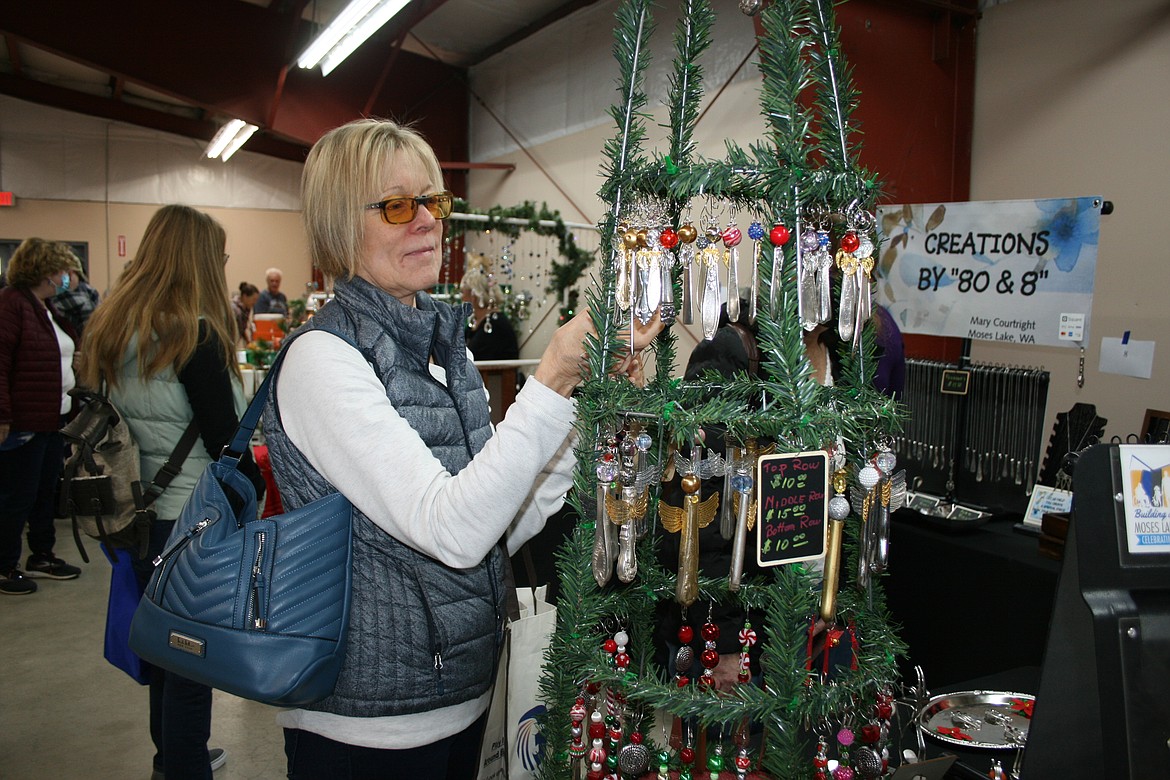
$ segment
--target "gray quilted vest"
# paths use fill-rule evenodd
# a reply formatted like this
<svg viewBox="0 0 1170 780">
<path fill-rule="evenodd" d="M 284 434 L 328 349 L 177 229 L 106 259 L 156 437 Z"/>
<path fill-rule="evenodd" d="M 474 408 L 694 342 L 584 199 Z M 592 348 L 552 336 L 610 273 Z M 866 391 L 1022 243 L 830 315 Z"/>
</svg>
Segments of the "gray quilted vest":
<svg viewBox="0 0 1170 780">
<path fill-rule="evenodd" d="M 346 655 L 334 694 L 308 708 L 356 718 L 408 714 L 461 703 L 481 696 L 490 686 L 504 626 L 503 559 L 499 544 L 477 567 L 456 570 L 408 547 L 385 533 L 354 507 L 353 579 Z M 489 412 L 481 378 L 466 356 L 463 334 L 465 314 L 420 292 L 412 309 L 361 278 L 335 283 L 335 299 L 324 307 L 303 327 L 341 333 L 358 345 L 386 388 L 389 399 L 451 475 L 463 469 L 491 436 Z M 290 442 L 277 416 L 274 389 L 264 412 L 263 421 L 270 457 L 285 508 L 295 508 L 336 491 Z M 431 355 L 447 372 L 447 387 L 433 379 L 427 367 Z"/>
</svg>

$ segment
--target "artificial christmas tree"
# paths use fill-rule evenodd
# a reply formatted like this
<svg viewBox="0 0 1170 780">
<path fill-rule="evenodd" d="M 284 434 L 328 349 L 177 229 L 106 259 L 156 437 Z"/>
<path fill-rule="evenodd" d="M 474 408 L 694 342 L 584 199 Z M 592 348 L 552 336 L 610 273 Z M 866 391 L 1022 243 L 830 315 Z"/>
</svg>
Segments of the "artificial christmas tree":
<svg viewBox="0 0 1170 780">
<path fill-rule="evenodd" d="M 684 0 L 675 37 L 675 58 L 669 102 L 669 149 L 647 151 L 643 78 L 653 21 L 650 0 L 627 0 L 618 10 L 614 49 L 621 71 L 614 137 L 605 145 L 607 214 L 600 225 L 606 250 L 599 282 L 586 296 L 598 334 L 587 355 L 591 372 L 578 397 L 579 466 L 571 501 L 582 520 L 558 554 L 559 616 L 540 685 L 547 702 L 542 778 L 640 776 L 649 772 L 738 777 L 759 771 L 775 778 L 830 777 L 830 752 L 838 762 L 833 777 L 879 777 L 885 770 L 899 642 L 891 629 L 876 580 L 886 565 L 888 518 L 905 486 L 885 442 L 898 426 L 897 406 L 870 386 L 875 359 L 869 315 L 876 177 L 858 167 L 856 134 L 849 121 L 856 98 L 839 49 L 830 0 L 741 0 L 744 13 L 760 12 L 761 109 L 768 125 L 767 139 L 746 149 L 729 143 L 724 160 L 703 159 L 695 153 L 692 135 L 702 94 L 701 54 L 710 46 L 713 11 L 706 0 Z M 677 344 L 669 326 L 654 344 L 654 374 L 645 388 L 608 375 L 633 321 L 701 321 L 706 338 L 714 336 L 724 299 L 727 316 L 758 328 L 760 372 L 688 382 L 673 379 Z M 731 603 L 748 618 L 736 636 L 739 686 L 716 691 L 720 628 L 704 614 Z M 839 334 L 840 372 L 828 387 L 818 382 L 806 351 L 806 335 L 829 326 Z M 675 600 L 691 611 L 667 650 L 675 673 L 655 661 L 654 626 L 663 600 Z M 718 518 L 720 533 L 734 544 L 730 571 L 699 571 L 698 533 Z M 675 739 L 656 745 L 648 734 L 655 718 L 678 719 Z M 678 567 L 658 564 L 664 534 L 679 533 Z M 751 256 L 746 305 L 739 305 L 738 253 Z M 681 486 L 681 505 L 660 500 L 665 479 Z M 752 658 L 758 650 L 763 682 L 753 685 Z M 702 763 L 696 749 L 704 733 L 710 735 Z M 744 574 L 745 557 L 764 568 Z M 707 437 L 722 439 L 722 448 L 706 448 Z"/>
</svg>

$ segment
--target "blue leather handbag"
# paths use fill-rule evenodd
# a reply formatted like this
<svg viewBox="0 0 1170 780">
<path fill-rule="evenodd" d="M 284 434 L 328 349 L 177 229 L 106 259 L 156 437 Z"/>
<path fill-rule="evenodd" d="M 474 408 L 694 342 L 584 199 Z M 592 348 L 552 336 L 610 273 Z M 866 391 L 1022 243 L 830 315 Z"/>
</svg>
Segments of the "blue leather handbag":
<svg viewBox="0 0 1170 780">
<path fill-rule="evenodd" d="M 136 611 L 131 628 L 130 646 L 142 659 L 187 678 L 244 698 L 279 706 L 298 707 L 316 702 L 332 693 L 344 658 L 351 584 L 352 504 L 338 492 L 287 513 L 259 520 L 254 486 L 238 469 L 290 342 L 289 338 L 249 406 L 230 445 L 217 462 L 208 465 L 182 511 Z M 243 499 L 243 507 L 235 511 L 224 487 Z"/>
</svg>

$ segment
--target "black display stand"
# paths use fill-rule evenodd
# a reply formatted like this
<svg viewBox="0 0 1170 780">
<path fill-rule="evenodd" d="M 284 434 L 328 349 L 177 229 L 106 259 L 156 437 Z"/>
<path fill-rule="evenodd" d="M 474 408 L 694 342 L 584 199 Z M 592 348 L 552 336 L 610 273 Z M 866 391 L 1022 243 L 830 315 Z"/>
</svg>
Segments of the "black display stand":
<svg viewBox="0 0 1170 780">
<path fill-rule="evenodd" d="M 1125 490 L 1118 445 L 1097 445 L 1085 451 L 1075 465 L 1073 514 L 1022 772 L 1023 780 L 1050 778 L 1170 778 L 1170 593 L 1170 554 L 1131 554 L 1127 549 L 1126 519 L 1120 491 Z"/>
</svg>

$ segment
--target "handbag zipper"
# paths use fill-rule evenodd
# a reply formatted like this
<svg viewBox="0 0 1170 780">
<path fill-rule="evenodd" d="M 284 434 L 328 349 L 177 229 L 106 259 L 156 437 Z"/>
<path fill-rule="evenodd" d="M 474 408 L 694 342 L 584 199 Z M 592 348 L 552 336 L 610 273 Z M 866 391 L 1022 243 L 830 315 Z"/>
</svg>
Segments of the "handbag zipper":
<svg viewBox="0 0 1170 780">
<path fill-rule="evenodd" d="M 262 567 L 265 542 L 265 532 L 261 531 L 255 534 L 257 542 L 256 554 L 252 571 L 252 612 L 254 628 L 262 630 L 266 628 L 266 615 L 261 611 L 265 602 L 266 584 Z"/>
<path fill-rule="evenodd" d="M 154 587 L 150 589 L 150 596 L 153 600 L 157 595 L 162 585 L 163 580 L 167 573 L 164 567 L 169 560 L 177 551 L 219 518 L 205 518 L 192 526 L 165 548 L 152 562 L 156 572 L 148 586 L 153 585 Z"/>
<path fill-rule="evenodd" d="M 209 518 L 205 518 L 191 527 L 158 555 L 152 562 L 155 567 L 160 566 L 175 552 L 177 548 L 183 545 L 211 524 L 213 520 Z"/>
</svg>

